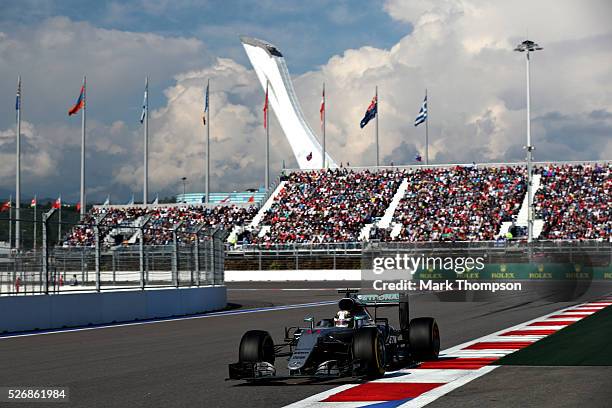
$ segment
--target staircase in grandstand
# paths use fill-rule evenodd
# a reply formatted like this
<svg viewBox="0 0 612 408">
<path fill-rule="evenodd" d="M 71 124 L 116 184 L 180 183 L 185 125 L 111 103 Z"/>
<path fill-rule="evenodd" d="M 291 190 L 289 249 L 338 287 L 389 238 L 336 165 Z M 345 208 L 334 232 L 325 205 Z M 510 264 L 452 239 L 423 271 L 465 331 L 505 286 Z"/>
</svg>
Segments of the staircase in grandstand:
<svg viewBox="0 0 612 408">
<path fill-rule="evenodd" d="M 257 229 L 266 212 L 270 209 L 279 193 L 284 187 L 287 182 L 282 180 L 277 186 L 273 192 L 261 207 L 256 215 L 246 227 L 238 225 L 234 227 L 228 237 L 227 242 L 234 242 L 237 236 L 242 233 L 245 229 L 252 231 Z M 263 226 L 259 232 L 258 236 L 260 237 L 265 235 L 269 231 L 270 227 Z"/>
<path fill-rule="evenodd" d="M 528 224 L 528 197 L 526 193 L 521 206 L 521 207 L 514 221 L 507 221 L 502 223 L 500 230 L 497 236 L 500 237 L 505 237 L 514 223 L 515 226 L 527 228 Z M 540 219 L 534 219 L 533 230 L 533 238 L 536 239 L 540 236 L 544 226 L 544 220 Z M 534 174 L 532 178 L 532 197 L 535 197 L 537 192 L 540 187 L 541 178 L 541 174 Z"/>
<path fill-rule="evenodd" d="M 379 228 L 387 229 L 393 224 L 393 232 L 396 228 L 399 224 L 399 228 L 396 233 L 395 236 L 401 231 L 401 224 L 394 223 L 392 224 L 392 219 L 399 203 L 403 197 L 408 187 L 408 179 L 403 179 L 391 202 L 378 222 L 366 224 L 362 229 L 360 235 L 360 240 L 368 240 L 370 236 L 370 231 L 375 225 Z"/>
</svg>

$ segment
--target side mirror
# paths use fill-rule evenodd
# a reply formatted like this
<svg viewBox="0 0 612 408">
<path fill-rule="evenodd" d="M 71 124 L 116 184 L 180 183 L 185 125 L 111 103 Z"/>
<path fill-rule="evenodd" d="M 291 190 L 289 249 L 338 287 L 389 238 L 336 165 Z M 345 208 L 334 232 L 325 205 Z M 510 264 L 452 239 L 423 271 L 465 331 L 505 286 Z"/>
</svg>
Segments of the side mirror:
<svg viewBox="0 0 612 408">
<path fill-rule="evenodd" d="M 304 318 L 304 322 L 308 322 L 310 325 L 310 329 L 314 329 L 314 318 L 310 316 L 311 317 L 308 317 Z"/>
</svg>

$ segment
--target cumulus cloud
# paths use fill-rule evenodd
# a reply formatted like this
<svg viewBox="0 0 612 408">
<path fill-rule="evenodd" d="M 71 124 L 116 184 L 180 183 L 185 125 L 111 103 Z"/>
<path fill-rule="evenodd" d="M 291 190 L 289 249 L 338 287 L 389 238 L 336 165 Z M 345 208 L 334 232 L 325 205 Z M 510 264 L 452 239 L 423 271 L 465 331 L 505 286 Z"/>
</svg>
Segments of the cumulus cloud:
<svg viewBox="0 0 612 408">
<path fill-rule="evenodd" d="M 23 182 L 28 182 L 40 177 L 46 177 L 55 172 L 57 162 L 49 154 L 49 141 L 45 140 L 35 127 L 34 125 L 28 122 L 22 122 L 21 127 L 21 153 L 22 157 L 21 162 L 22 172 L 25 176 Z M 16 128 L 0 130 L 0 173 L 9 180 L 13 181 L 15 176 L 16 170 L 15 151 L 16 153 Z"/>
<path fill-rule="evenodd" d="M 333 57 L 320 69 L 297 78 L 297 91 L 304 99 L 303 106 L 316 106 L 321 81 L 326 81 L 328 92 L 328 143 L 334 157 L 361 164 L 374 164 L 372 126 L 359 130 L 358 123 L 373 93 L 375 84 L 379 86 L 381 151 L 386 161 L 413 162 L 414 150 L 424 152 L 424 128 L 412 126 L 426 87 L 429 93 L 430 123 L 430 158 L 436 162 L 507 161 L 522 160 L 525 135 L 525 58 L 511 49 L 526 36 L 526 28 L 546 48 L 532 57 L 532 107 L 534 144 L 540 145 L 535 158 L 545 160 L 570 160 L 609 159 L 601 148 L 612 135 L 610 123 L 600 119 L 594 135 L 592 111 L 612 112 L 612 33 L 608 21 L 612 7 L 605 1 L 580 2 L 555 1 L 498 3 L 475 0 L 413 1 L 409 2 L 390 0 L 384 6 L 392 17 L 411 24 L 414 30 L 389 49 L 359 48 Z M 572 131 L 573 139 L 557 137 L 564 129 Z M 312 123 L 317 123 L 316 111 L 312 109 L 306 113 Z"/>
<path fill-rule="evenodd" d="M 161 191 L 172 189 L 179 185 L 181 177 L 187 177 L 190 191 L 202 191 L 205 162 L 204 148 L 206 129 L 202 124 L 203 102 L 203 92 L 207 79 L 212 79 L 210 99 L 211 169 L 211 189 L 226 191 L 250 187 L 257 187 L 263 183 L 264 167 L 264 148 L 265 138 L 260 110 L 262 102 L 262 91 L 253 71 L 229 59 L 219 58 L 214 65 L 204 69 L 191 71 L 175 76 L 176 83 L 164 91 L 167 101 L 166 105 L 152 112 L 150 126 L 150 169 L 151 189 Z M 143 173 L 140 161 L 119 167 L 115 174 L 116 179 L 136 190 L 141 189 Z M 271 151 L 275 158 L 271 165 L 277 172 L 281 165 L 281 157 L 288 157 L 290 153 L 282 143 L 283 137 L 277 127 L 272 123 L 273 128 Z"/>
<path fill-rule="evenodd" d="M 388 0 L 384 7 L 391 17 L 406 24 L 406 35 L 387 49 L 365 46 L 331 56 L 323 66 L 293 78 L 306 119 L 318 131 L 321 84 L 326 82 L 327 106 L 327 147 L 338 162 L 372 166 L 375 160 L 373 123 L 361 130 L 358 124 L 378 85 L 380 125 L 381 157 L 384 163 L 413 163 L 416 153 L 424 154 L 424 127 L 412 126 L 427 87 L 429 96 L 430 120 L 430 160 L 437 163 L 503 161 L 516 161 L 524 159 L 525 129 L 525 57 L 511 50 L 527 33 L 546 48 L 533 56 L 532 73 L 533 141 L 537 147 L 536 160 L 570 160 L 611 159 L 612 141 L 612 32 L 607 21 L 611 8 L 606 1 L 575 2 L 561 1 L 494 3 L 478 0 L 404 1 Z M 41 183 L 59 188 L 72 184 L 77 195 L 79 123 L 53 120 L 64 113 L 78 90 L 79 75 L 86 69 L 92 84 L 90 93 L 89 192 L 105 196 L 107 192 L 127 196 L 142 190 L 142 129 L 137 123 L 142 95 L 142 78 L 144 71 L 159 79 L 151 92 L 153 99 L 150 121 L 150 191 L 165 195 L 180 191 L 180 177 L 188 177 L 190 191 L 203 190 L 205 128 L 201 121 L 204 85 L 211 78 L 211 111 L 212 189 L 220 192 L 259 186 L 263 181 L 265 133 L 261 125 L 263 92 L 250 67 L 225 58 L 212 58 L 201 40 L 102 29 L 63 18 L 52 18 L 30 32 L 0 33 L 0 69 L 10 73 L 23 66 L 40 96 L 28 106 L 28 115 L 42 118 L 28 138 L 34 149 L 47 155 L 39 159 L 47 170 L 34 173 Z M 274 175 L 284 161 L 287 166 L 296 166 L 288 145 L 272 115 L 272 167 Z M 2 158 L 10 159 L 10 124 L 6 122 L 0 137 Z M 13 93 L 14 83 L 0 82 L 0 90 Z M 0 187 L 9 187 L 11 178 L 1 178 Z M 64 63 L 76 58 L 87 67 Z M 2 174 L 13 172 L 3 159 Z"/>
<path fill-rule="evenodd" d="M 23 128 L 28 145 L 38 155 L 22 160 L 31 164 L 23 169 L 25 193 L 54 194 L 61 190 L 68 201 L 78 197 L 80 149 L 80 119 L 67 117 L 67 109 L 75 102 L 83 73 L 88 76 L 88 91 L 87 186 L 89 192 L 106 191 L 125 195 L 129 193 L 127 186 L 112 178 L 113 171 L 126 162 L 134 162 L 142 151 L 141 139 L 137 136 L 145 73 L 151 76 L 152 104 L 163 102 L 165 98 L 157 91 L 170 84 L 174 75 L 209 64 L 212 59 L 201 41 L 193 38 L 168 37 L 154 34 L 102 29 L 85 22 L 76 22 L 64 17 L 54 17 L 32 26 L 24 26 L 0 32 L 0 70 L 5 74 L 0 82 L 0 94 L 14 96 L 17 74 L 23 77 Z M 5 104 L 6 110 L 0 118 L 0 127 L 6 149 L 14 148 L 14 114 L 11 104 Z M 9 174 L 14 174 L 14 156 L 1 161 L 0 188 L 10 190 L 14 184 Z M 29 124 L 35 124 L 30 134 Z"/>
</svg>

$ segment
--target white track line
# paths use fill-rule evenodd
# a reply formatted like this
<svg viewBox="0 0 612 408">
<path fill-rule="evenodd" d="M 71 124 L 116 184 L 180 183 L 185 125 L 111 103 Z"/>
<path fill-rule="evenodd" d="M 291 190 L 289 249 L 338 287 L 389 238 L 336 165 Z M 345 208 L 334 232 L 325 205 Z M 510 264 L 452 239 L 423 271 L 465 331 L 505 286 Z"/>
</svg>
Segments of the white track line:
<svg viewBox="0 0 612 408">
<path fill-rule="evenodd" d="M 0 335 L 0 340 L 19 337 L 24 337 L 63 333 L 95 330 L 140 325 L 152 324 L 186 320 L 203 319 L 215 317 L 230 316 L 245 314 L 269 312 L 286 310 L 312 307 L 325 306 L 338 303 L 335 301 L 324 301 L 317 302 L 298 304 L 277 306 L 260 308 L 212 312 L 194 316 L 176 317 L 162 318 L 153 320 L 112 324 L 108 324 L 90 327 L 82 327 L 62 329 L 53 329 L 27 333 L 8 334 Z"/>
<path fill-rule="evenodd" d="M 543 326 L 537 325 L 529 326 L 534 323 L 562 321 L 579 321 L 585 317 L 550 318 L 556 315 L 570 312 L 577 312 L 581 308 L 602 309 L 612 303 L 606 300 L 606 302 L 592 302 L 579 305 L 574 305 L 498 331 L 482 337 L 448 348 L 440 353 L 440 357 L 483 358 L 483 357 L 500 358 L 516 351 L 519 349 L 465 349 L 477 343 L 517 342 L 528 342 L 533 343 L 547 336 L 546 335 L 502 336 L 503 333 L 518 330 L 528 331 L 545 329 L 559 331 L 568 325 Z M 422 407 L 432 402 L 451 391 L 460 387 L 475 379 L 492 371 L 499 366 L 487 365 L 477 369 L 405 369 L 388 373 L 386 377 L 372 382 L 375 383 L 426 383 L 445 382 L 445 384 L 424 393 L 398 406 L 404 408 L 413 408 Z M 326 407 L 341 408 L 352 408 L 368 406 L 382 401 L 326 402 L 322 401 L 343 391 L 348 390 L 360 384 L 347 384 L 320 393 L 291 404 L 285 408 L 321 408 Z M 585 312 L 580 314 L 593 314 Z"/>
</svg>

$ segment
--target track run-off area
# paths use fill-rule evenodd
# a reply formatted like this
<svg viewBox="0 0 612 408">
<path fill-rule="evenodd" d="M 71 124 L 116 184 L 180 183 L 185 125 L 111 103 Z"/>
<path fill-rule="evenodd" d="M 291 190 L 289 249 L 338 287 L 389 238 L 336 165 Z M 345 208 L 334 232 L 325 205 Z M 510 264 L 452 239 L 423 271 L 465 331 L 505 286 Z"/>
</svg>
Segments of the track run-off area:
<svg viewBox="0 0 612 408">
<path fill-rule="evenodd" d="M 246 330 L 257 329 L 269 331 L 276 342 L 282 339 L 284 326 L 302 325 L 304 316 L 313 316 L 317 319 L 333 316 L 337 310 L 338 288 L 353 286 L 340 282 L 311 282 L 307 283 L 228 283 L 229 309 L 221 312 L 152 321 L 3 336 L 0 340 L 0 386 L 26 387 L 43 386 L 68 387 L 70 394 L 69 406 L 96 407 L 120 406 L 141 407 L 193 406 L 198 407 L 370 407 L 424 406 L 439 407 L 462 406 L 531 406 L 571 406 L 580 401 L 588 401 L 590 406 L 607 406 L 612 396 L 612 367 L 547 367 L 497 366 L 498 359 L 529 347 L 538 341 L 558 333 L 612 305 L 612 287 L 594 282 L 580 297 L 569 300 L 547 299 L 527 289 L 520 292 L 500 293 L 485 297 L 438 293 L 414 293 L 410 299 L 410 317 L 431 316 L 436 318 L 440 328 L 442 353 L 440 360 L 388 373 L 382 379 L 367 383 L 343 380 L 321 383 L 280 383 L 256 385 L 226 380 L 228 364 L 237 361 L 239 340 Z M 391 325 L 396 323 L 398 317 L 389 313 Z M 276 365 L 282 368 L 286 361 L 279 358 Z M 596 327 L 589 330 L 598 335 Z"/>
</svg>

